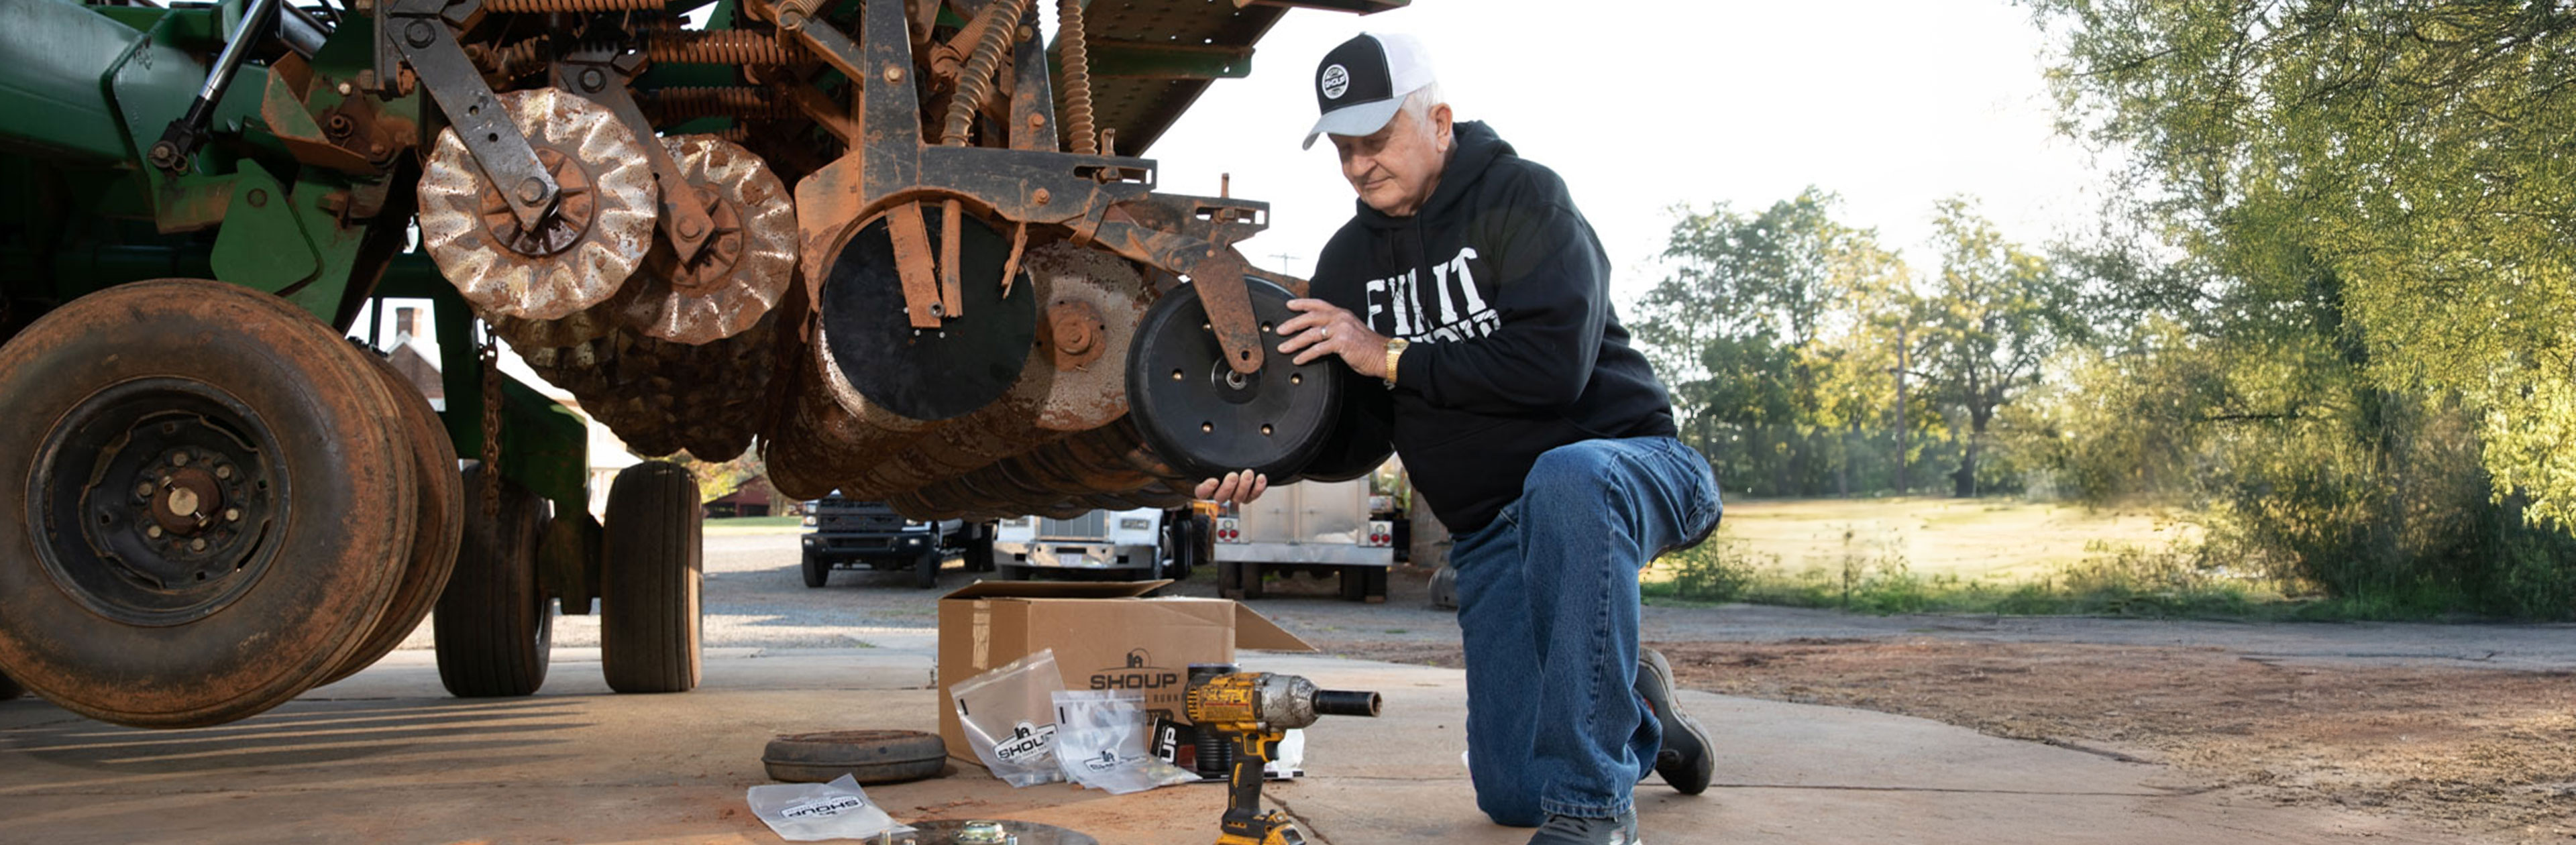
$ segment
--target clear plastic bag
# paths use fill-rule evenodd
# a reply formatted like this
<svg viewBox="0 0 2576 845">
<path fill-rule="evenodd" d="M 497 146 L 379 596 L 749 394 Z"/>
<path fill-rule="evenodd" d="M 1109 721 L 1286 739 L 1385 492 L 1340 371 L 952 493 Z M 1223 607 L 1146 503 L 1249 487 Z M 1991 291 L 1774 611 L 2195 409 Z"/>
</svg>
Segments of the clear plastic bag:
<svg viewBox="0 0 2576 845">
<path fill-rule="evenodd" d="M 1065 688 L 1050 648 L 1041 650 L 1001 667 L 958 683 L 951 690 L 967 739 L 979 759 L 997 777 L 1017 788 L 1062 780 L 1062 773 L 1056 761 L 1056 730 L 1052 694 Z"/>
<path fill-rule="evenodd" d="M 784 840 L 796 841 L 869 838 L 886 833 L 911 833 L 913 829 L 895 822 L 884 810 L 869 800 L 852 777 L 846 774 L 827 783 L 768 784 L 750 787 L 746 799 L 755 814 Z"/>
<path fill-rule="evenodd" d="M 1060 691 L 1053 694 L 1057 724 L 1056 740 L 1059 765 L 1067 780 L 1120 795 L 1165 785 L 1197 781 L 1196 774 L 1156 757 L 1148 748 L 1151 719 L 1144 707 L 1141 691 Z"/>
</svg>

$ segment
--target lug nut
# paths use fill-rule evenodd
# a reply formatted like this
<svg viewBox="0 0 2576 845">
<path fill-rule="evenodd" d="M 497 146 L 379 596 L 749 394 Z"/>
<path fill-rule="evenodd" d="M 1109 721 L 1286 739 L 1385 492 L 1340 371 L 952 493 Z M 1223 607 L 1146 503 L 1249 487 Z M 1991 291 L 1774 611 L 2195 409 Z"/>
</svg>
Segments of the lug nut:
<svg viewBox="0 0 2576 845">
<path fill-rule="evenodd" d="M 227 521 L 236 522 L 241 519 L 241 511 L 237 508 L 227 508 L 224 513 L 224 516 Z"/>
<path fill-rule="evenodd" d="M 138 484 L 136 491 L 136 495 L 141 498 L 150 498 L 153 492 L 154 486 L 149 482 L 143 482 Z"/>
<path fill-rule="evenodd" d="M 221 465 L 216 468 L 214 472 L 215 476 L 219 479 L 230 479 L 233 473 L 232 467 L 228 465 Z"/>
<path fill-rule="evenodd" d="M 163 529 L 156 525 L 147 526 L 145 533 L 149 538 L 158 539 L 163 535 Z"/>
<path fill-rule="evenodd" d="M 199 538 L 191 541 L 190 546 L 191 551 L 202 552 L 207 548 L 207 542 L 204 538 Z"/>
<path fill-rule="evenodd" d="M 189 462 L 189 457 L 187 453 L 183 452 L 176 452 L 171 457 L 171 462 L 174 466 L 185 467 Z"/>
</svg>

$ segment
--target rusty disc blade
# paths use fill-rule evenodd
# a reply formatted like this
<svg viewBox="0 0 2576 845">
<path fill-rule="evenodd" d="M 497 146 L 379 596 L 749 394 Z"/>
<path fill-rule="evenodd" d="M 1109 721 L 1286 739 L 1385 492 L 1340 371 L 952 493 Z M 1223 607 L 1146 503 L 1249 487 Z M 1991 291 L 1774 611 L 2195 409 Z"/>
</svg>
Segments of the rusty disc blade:
<svg viewBox="0 0 2576 845">
<path fill-rule="evenodd" d="M 729 141 L 708 134 L 661 138 L 686 180 L 704 196 L 715 227 L 696 256 L 684 263 L 667 243 L 658 244 L 646 258 L 645 270 L 628 284 L 641 288 L 625 308 L 626 321 L 650 337 L 686 344 L 701 344 L 738 334 L 753 326 L 782 299 L 795 269 L 798 231 L 792 194 L 760 157 Z"/>
<path fill-rule="evenodd" d="M 442 132 L 419 180 L 419 220 L 422 242 L 443 273 L 481 314 L 544 320 L 561 318 L 608 299 L 639 267 L 652 244 L 659 196 L 642 144 L 613 112 L 588 100 L 549 88 L 501 93 L 498 98 L 561 188 L 555 211 L 533 229 L 520 228 L 501 195 L 452 128 Z"/>
</svg>

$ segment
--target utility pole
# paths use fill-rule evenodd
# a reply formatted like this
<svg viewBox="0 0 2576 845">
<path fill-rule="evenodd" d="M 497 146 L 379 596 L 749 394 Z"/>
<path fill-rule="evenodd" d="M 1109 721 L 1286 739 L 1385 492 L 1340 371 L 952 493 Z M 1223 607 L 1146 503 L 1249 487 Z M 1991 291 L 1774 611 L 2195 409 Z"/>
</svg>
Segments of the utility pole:
<svg viewBox="0 0 2576 845">
<path fill-rule="evenodd" d="M 1284 253 L 1279 253 L 1266 256 L 1279 260 L 1281 264 L 1280 271 L 1291 275 L 1295 275 L 1293 264 L 1300 256 Z"/>
</svg>

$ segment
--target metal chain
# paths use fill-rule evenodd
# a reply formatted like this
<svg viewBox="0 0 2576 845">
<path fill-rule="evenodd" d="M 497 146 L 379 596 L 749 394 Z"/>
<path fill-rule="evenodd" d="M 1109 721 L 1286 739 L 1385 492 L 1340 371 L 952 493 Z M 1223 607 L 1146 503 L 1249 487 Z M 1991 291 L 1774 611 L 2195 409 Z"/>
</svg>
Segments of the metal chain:
<svg viewBox="0 0 2576 845">
<path fill-rule="evenodd" d="M 482 492 L 484 516 L 489 520 L 497 520 L 500 507 L 500 480 L 501 377 L 497 365 L 497 342 L 487 325 L 477 354 L 482 376 L 482 437 L 481 452 L 483 488 Z"/>
</svg>

